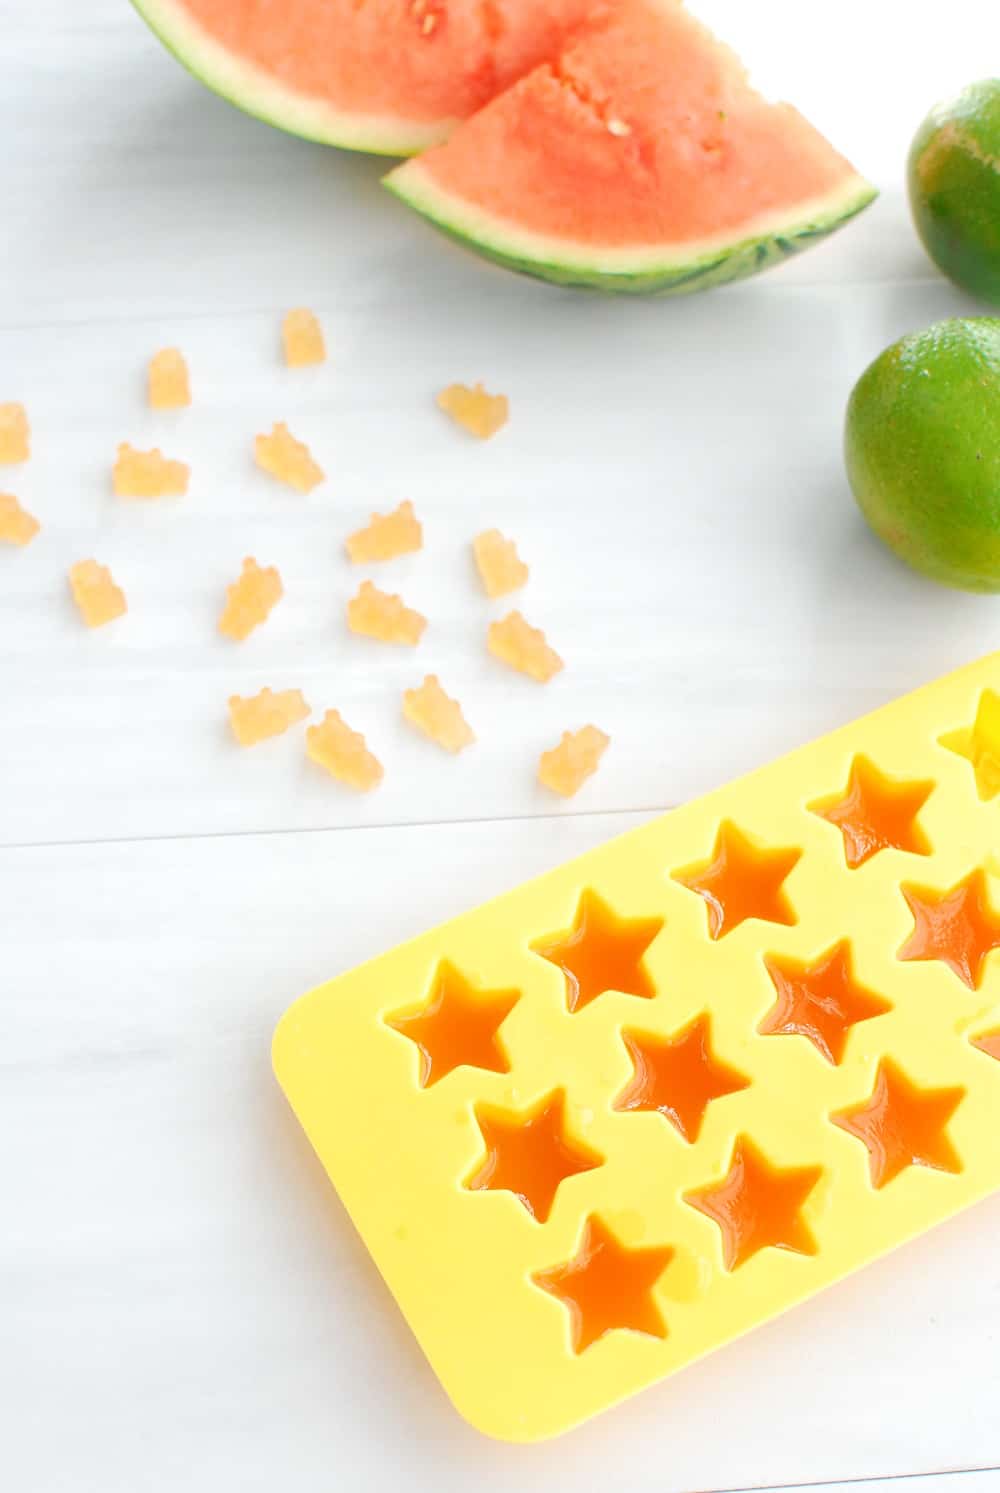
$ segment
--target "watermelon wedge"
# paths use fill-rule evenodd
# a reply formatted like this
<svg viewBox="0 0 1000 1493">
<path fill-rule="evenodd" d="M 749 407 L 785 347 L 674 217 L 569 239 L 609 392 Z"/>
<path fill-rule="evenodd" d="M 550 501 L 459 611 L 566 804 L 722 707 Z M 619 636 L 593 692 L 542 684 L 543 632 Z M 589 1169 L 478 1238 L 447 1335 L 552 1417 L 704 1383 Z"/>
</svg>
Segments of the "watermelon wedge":
<svg viewBox="0 0 1000 1493">
<path fill-rule="evenodd" d="M 804 118 L 788 105 L 769 103 L 751 88 L 739 60 L 675 0 L 619 0 L 603 7 L 575 37 L 455 130 L 447 141 L 389 173 L 385 185 L 439 228 L 468 247 L 510 268 L 563 284 L 637 293 L 687 293 L 741 278 L 781 261 L 835 230 L 872 201 L 876 191 Z"/>
<path fill-rule="evenodd" d="M 461 121 L 547 57 L 554 56 L 565 37 L 588 17 L 595 0 L 132 0 L 136 8 L 169 49 L 202 81 L 242 109 L 290 132 L 322 142 L 377 153 L 406 156 L 445 139 Z"/>
</svg>

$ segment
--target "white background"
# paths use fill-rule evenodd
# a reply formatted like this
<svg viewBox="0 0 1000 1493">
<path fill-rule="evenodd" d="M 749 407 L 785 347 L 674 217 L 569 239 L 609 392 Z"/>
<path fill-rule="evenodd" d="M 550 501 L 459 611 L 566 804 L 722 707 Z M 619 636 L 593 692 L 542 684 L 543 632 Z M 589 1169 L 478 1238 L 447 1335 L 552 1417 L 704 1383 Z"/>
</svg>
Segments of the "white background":
<svg viewBox="0 0 1000 1493">
<path fill-rule="evenodd" d="M 911 1493 L 988 1493 L 1000 1473 L 944 1474 L 1000 1464 L 1000 1200 L 987 1204 L 770 1327 L 561 1441 L 532 1449 L 488 1444 L 454 1416 L 377 1277 L 269 1076 L 269 1035 L 284 1006 L 314 982 L 998 644 L 1000 602 L 941 591 L 903 571 L 868 537 L 846 491 L 839 451 L 843 403 L 861 367 L 900 332 L 972 306 L 933 274 L 910 230 L 900 189 L 907 139 L 934 98 L 999 65 L 1000 19 L 986 0 L 954 0 L 944 9 L 890 0 L 846 0 L 824 12 L 787 0 L 703 0 L 696 9 L 741 49 L 761 85 L 796 102 L 884 189 L 880 203 L 840 237 L 760 281 L 675 304 L 593 300 L 504 275 L 448 246 L 379 189 L 382 164 L 291 141 L 201 90 L 159 47 L 124 0 L 0 0 L 0 396 L 29 406 L 36 456 L 3 480 L 44 523 L 34 546 L 0 556 L 0 1484 L 23 1493 L 308 1489 L 683 1490 L 932 1473 Z M 386 762 L 384 788 L 357 800 L 304 761 L 301 732 L 242 755 L 226 737 L 225 700 L 263 686 L 301 686 L 316 710 L 336 705 Z M 425 523 L 427 549 L 385 573 L 431 624 L 416 656 L 348 637 L 342 607 L 358 579 L 342 556 L 344 534 L 407 496 Z M 494 523 L 516 537 L 533 573 L 520 604 L 568 660 L 547 690 L 502 671 L 483 650 L 490 608 L 474 584 L 467 542 Z M 458 761 L 444 758 L 399 723 L 399 693 L 433 668 L 462 703 L 481 740 Z M 532 781 L 538 750 L 590 719 L 614 737 L 601 774 L 567 807 L 546 799 Z M 265 629 L 239 648 L 214 634 L 223 591 L 247 553 L 281 568 L 288 594 Z M 189 498 L 132 506 L 110 497 L 109 466 L 121 438 L 192 461 Z M 312 445 L 330 480 L 306 500 L 271 485 L 250 464 L 251 437 L 280 417 Z M 480 378 L 511 396 L 511 426 L 486 447 L 463 439 L 432 406 L 442 383 Z M 82 630 L 67 597 L 66 567 L 90 553 L 109 564 L 131 599 L 129 617 L 100 633 Z M 193 367 L 195 408 L 168 418 L 143 408 L 144 359 L 166 342 L 182 345 Z M 291 375 L 276 357 L 280 312 L 303 302 L 324 316 L 332 358 L 324 369 Z"/>
</svg>

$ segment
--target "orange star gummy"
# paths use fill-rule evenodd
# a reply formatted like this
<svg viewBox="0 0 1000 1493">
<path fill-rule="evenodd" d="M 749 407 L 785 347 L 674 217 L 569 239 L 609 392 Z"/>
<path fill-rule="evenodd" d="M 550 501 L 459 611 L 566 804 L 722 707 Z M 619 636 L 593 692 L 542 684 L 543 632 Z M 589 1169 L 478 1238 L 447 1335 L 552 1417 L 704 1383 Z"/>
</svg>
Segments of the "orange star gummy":
<svg viewBox="0 0 1000 1493">
<path fill-rule="evenodd" d="M 816 1254 L 817 1245 L 801 1214 L 801 1208 L 823 1174 L 819 1166 L 785 1169 L 774 1167 L 746 1136 L 739 1136 L 734 1144 L 730 1166 L 726 1175 L 720 1182 L 686 1193 L 684 1200 L 719 1226 L 725 1270 L 733 1272 L 763 1248 L 778 1248 L 805 1255 Z"/>
<path fill-rule="evenodd" d="M 385 1018 L 387 1025 L 416 1045 L 420 1055 L 420 1085 L 429 1088 L 458 1067 L 467 1066 L 498 1073 L 509 1073 L 511 1064 L 498 1031 L 521 996 L 518 990 L 479 990 L 451 963 L 443 960 L 437 969 L 429 999 L 422 1006 L 402 1009 Z"/>
<path fill-rule="evenodd" d="M 184 496 L 188 490 L 190 467 L 182 461 L 164 458 L 158 448 L 145 452 L 137 450 L 125 441 L 119 445 L 112 475 L 113 489 L 116 496 L 148 499 L 169 496 Z"/>
<path fill-rule="evenodd" d="M 757 1027 L 761 1035 L 798 1035 L 807 1038 L 830 1064 L 838 1065 L 842 1060 L 850 1027 L 883 1014 L 892 1008 L 890 1003 L 858 983 L 852 974 L 850 948 L 846 940 L 841 940 L 810 964 L 773 955 L 765 956 L 764 962 L 777 994 L 777 1001 Z"/>
<path fill-rule="evenodd" d="M 356 596 L 347 603 L 347 621 L 351 632 L 385 642 L 413 646 L 419 643 L 427 624 L 426 617 L 404 605 L 399 595 L 382 592 L 369 581 L 364 581 Z"/>
<path fill-rule="evenodd" d="M 326 361 L 326 348 L 321 324 L 313 312 L 306 308 L 296 308 L 286 313 L 282 323 L 282 338 L 285 361 L 288 367 L 298 367 L 321 364 Z"/>
<path fill-rule="evenodd" d="M 563 732 L 559 745 L 541 754 L 538 770 L 538 780 L 546 787 L 564 797 L 572 797 L 588 778 L 596 772 L 602 757 L 610 742 L 610 738 L 596 726 L 588 725 L 576 732 Z"/>
<path fill-rule="evenodd" d="M 276 422 L 270 434 L 260 434 L 255 438 L 254 455 L 257 466 L 279 481 L 302 493 L 308 493 L 323 481 L 325 474 L 312 457 L 306 445 L 293 437 L 284 422 Z"/>
<path fill-rule="evenodd" d="M 967 759 L 972 765 L 978 795 L 984 802 L 994 798 L 1000 791 L 1000 695 L 989 688 L 981 693 L 972 725 L 946 733 L 939 738 L 940 744 L 950 751 Z"/>
<path fill-rule="evenodd" d="M 30 456 L 30 429 L 27 415 L 23 405 L 15 402 L 0 404 L 0 465 L 9 465 L 18 464 L 28 461 Z"/>
<path fill-rule="evenodd" d="M 148 401 L 151 408 L 159 410 L 187 407 L 191 404 L 190 380 L 186 360 L 178 348 L 165 348 L 156 352 L 151 359 L 148 368 Z"/>
<path fill-rule="evenodd" d="M 613 1330 L 630 1330 L 661 1339 L 667 1337 L 667 1329 L 653 1291 L 676 1251 L 670 1246 L 629 1248 L 594 1214 L 585 1220 L 575 1256 L 567 1262 L 535 1273 L 532 1277 L 535 1284 L 561 1301 L 568 1311 L 573 1352 L 579 1354 Z"/>
<path fill-rule="evenodd" d="M 513 1113 L 482 1104 L 476 1106 L 475 1114 L 487 1154 L 463 1185 L 470 1191 L 509 1191 L 517 1197 L 531 1216 L 541 1223 L 547 1222 L 558 1188 L 564 1180 L 602 1165 L 604 1157 L 568 1135 L 566 1130 L 564 1093 L 556 1091 L 525 1113 Z"/>
<path fill-rule="evenodd" d="M 384 775 L 382 765 L 367 748 L 364 736 L 348 727 L 337 710 L 328 710 L 321 723 L 308 727 L 306 733 L 306 751 L 309 758 L 325 769 L 334 778 L 359 792 L 367 792 L 378 786 Z"/>
<path fill-rule="evenodd" d="M 1000 1061 L 1000 1030 L 994 1030 L 980 1035 L 971 1039 L 973 1046 L 995 1060 Z"/>
<path fill-rule="evenodd" d="M 408 500 L 402 502 L 394 511 L 386 515 L 372 514 L 369 525 L 351 534 L 346 541 L 346 550 L 351 561 L 356 564 L 380 562 L 421 550 L 423 545 L 422 526 L 416 518 L 412 503 Z"/>
<path fill-rule="evenodd" d="M 509 404 L 506 396 L 488 394 L 480 382 L 471 387 L 460 384 L 454 384 L 447 387 L 437 395 L 437 403 L 440 409 L 472 435 L 483 440 L 491 438 L 507 423 L 509 416 Z"/>
<path fill-rule="evenodd" d="M 613 1101 L 615 1111 L 659 1113 L 673 1125 L 685 1140 L 693 1144 L 698 1138 L 709 1103 L 748 1088 L 750 1080 L 718 1059 L 711 1049 L 710 1017 L 704 1012 L 673 1037 L 665 1038 L 641 1031 L 623 1030 L 622 1038 L 633 1064 L 633 1076 Z"/>
<path fill-rule="evenodd" d="M 914 931 L 896 954 L 900 962 L 940 960 L 970 989 L 977 990 L 981 984 L 985 960 L 992 951 L 1000 946 L 1000 915 L 991 906 L 984 870 L 977 868 L 949 891 L 939 891 L 931 888 L 903 885 L 901 890 L 914 918 Z"/>
<path fill-rule="evenodd" d="M 69 582 L 73 598 L 84 622 L 90 628 L 100 627 L 122 615 L 128 610 L 124 592 L 113 581 L 109 569 L 91 558 L 74 563 L 69 572 Z"/>
<path fill-rule="evenodd" d="M 243 562 L 241 575 L 226 591 L 226 603 L 218 624 L 220 632 L 234 640 L 244 641 L 255 627 L 263 623 L 283 595 L 283 587 L 279 571 L 274 567 L 261 568 L 253 557 L 246 557 Z"/>
<path fill-rule="evenodd" d="M 581 893 L 572 929 L 532 942 L 532 951 L 561 970 L 565 978 L 567 1008 L 571 1013 L 581 1010 L 605 992 L 613 991 L 650 1000 L 656 995 L 656 988 L 644 965 L 644 955 L 664 925 L 661 918 L 620 919 L 594 891 L 588 889 Z"/>
<path fill-rule="evenodd" d="M 885 776 L 864 756 L 857 755 L 852 762 L 847 788 L 843 794 L 825 798 L 809 805 L 809 809 L 841 830 L 848 868 L 856 869 L 880 851 L 890 849 L 922 855 L 930 853 L 926 837 L 916 822 L 916 817 L 935 785 L 929 781 L 897 782 Z"/>
<path fill-rule="evenodd" d="M 40 530 L 40 523 L 23 508 L 15 496 L 0 493 L 0 542 L 22 547 L 28 545 L 36 536 Z"/>
<path fill-rule="evenodd" d="M 489 625 L 487 639 L 489 651 L 497 658 L 516 671 L 526 674 L 537 682 L 545 683 L 564 667 L 563 659 L 547 644 L 544 632 L 529 625 L 519 611 L 513 611 L 506 617 Z"/>
<path fill-rule="evenodd" d="M 498 529 L 489 529 L 475 536 L 472 542 L 475 563 L 486 594 L 491 598 L 496 598 L 517 590 L 525 584 L 529 577 L 529 567 L 520 559 L 514 541 L 505 538 Z"/>
<path fill-rule="evenodd" d="M 801 850 L 788 848 L 773 849 L 758 847 L 730 821 L 724 821 L 720 826 L 711 860 L 672 872 L 672 878 L 702 898 L 706 904 L 710 938 L 717 940 L 751 917 L 784 925 L 794 925 L 796 917 L 783 890 L 783 883 L 802 855 Z"/>
<path fill-rule="evenodd" d="M 448 752 L 457 753 L 475 741 L 475 736 L 464 717 L 459 703 L 445 693 L 436 675 L 429 674 L 419 688 L 405 691 L 403 697 L 403 715 L 417 729 Z"/>
<path fill-rule="evenodd" d="M 872 1095 L 864 1102 L 831 1115 L 832 1122 L 863 1143 L 869 1152 L 869 1167 L 872 1186 L 879 1190 L 912 1164 L 952 1173 L 961 1171 L 961 1163 L 944 1129 L 967 1091 L 962 1088 L 922 1089 L 910 1081 L 900 1068 L 888 1058 L 883 1058 L 879 1065 Z"/>
<path fill-rule="evenodd" d="M 230 725 L 239 745 L 250 746 L 283 733 L 311 713 L 300 690 L 296 689 L 274 692 L 266 687 L 253 697 L 231 696 L 228 703 Z"/>
</svg>

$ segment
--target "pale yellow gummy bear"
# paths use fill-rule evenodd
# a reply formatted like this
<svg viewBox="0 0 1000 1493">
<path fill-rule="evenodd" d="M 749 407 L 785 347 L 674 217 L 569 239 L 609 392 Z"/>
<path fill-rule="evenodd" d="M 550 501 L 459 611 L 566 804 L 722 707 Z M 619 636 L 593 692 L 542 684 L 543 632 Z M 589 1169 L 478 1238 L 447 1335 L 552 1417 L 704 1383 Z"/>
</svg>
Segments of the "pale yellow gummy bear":
<svg viewBox="0 0 1000 1493">
<path fill-rule="evenodd" d="M 529 576 L 529 568 L 519 557 L 514 542 L 505 538 L 496 528 L 479 533 L 473 540 L 474 559 L 484 588 L 489 597 L 496 598 L 518 589 L 525 584 Z"/>
<path fill-rule="evenodd" d="M 336 710 L 328 710 L 321 723 L 306 728 L 306 750 L 308 756 L 338 780 L 360 792 L 370 791 L 380 783 L 384 775 L 382 765 L 367 748 L 363 735 L 350 729 Z"/>
<path fill-rule="evenodd" d="M 509 403 L 506 395 L 491 395 L 485 391 L 481 382 L 470 387 L 460 384 L 453 384 L 442 390 L 437 396 L 437 405 L 458 424 L 475 437 L 485 440 L 493 436 L 507 423 L 509 416 Z"/>
<path fill-rule="evenodd" d="M 270 434 L 260 434 L 255 438 L 254 453 L 256 464 L 271 476 L 302 493 L 308 493 L 324 480 L 324 472 L 313 459 L 306 445 L 292 436 L 285 422 L 276 422 Z"/>
<path fill-rule="evenodd" d="M 325 340 L 320 322 L 313 312 L 306 308 L 295 308 L 286 314 L 282 323 L 282 337 L 285 361 L 288 367 L 298 367 L 321 364 L 326 360 Z"/>
<path fill-rule="evenodd" d="M 148 401 L 151 408 L 160 410 L 186 407 L 191 405 L 189 371 L 184 357 L 178 348 L 165 348 L 156 352 L 150 360 L 148 368 Z"/>
<path fill-rule="evenodd" d="M 530 626 L 519 611 L 513 611 L 507 617 L 490 625 L 487 639 L 489 651 L 508 666 L 542 683 L 546 682 L 564 667 L 563 659 L 548 645 L 543 631 Z"/>
<path fill-rule="evenodd" d="M 250 746 L 283 733 L 310 714 L 310 709 L 299 689 L 292 689 L 276 692 L 266 686 L 253 697 L 231 696 L 228 703 L 230 725 L 239 745 Z"/>
<path fill-rule="evenodd" d="M 364 581 L 356 596 L 349 601 L 347 607 L 347 621 L 351 632 L 386 642 L 414 646 L 419 643 L 427 624 L 426 619 L 420 613 L 405 606 L 400 596 L 383 592 L 368 581 Z"/>
<path fill-rule="evenodd" d="M 415 516 L 412 504 L 409 500 L 402 502 L 394 511 L 386 515 L 374 513 L 368 526 L 353 533 L 346 539 L 346 551 L 354 564 L 380 562 L 422 549 L 423 537 L 421 524 Z"/>
<path fill-rule="evenodd" d="M 437 676 L 432 674 L 426 676 L 421 687 L 403 692 L 403 713 L 405 718 L 427 737 L 447 751 L 455 754 L 475 741 L 475 735 L 464 718 L 460 704 L 445 693 Z"/>
<path fill-rule="evenodd" d="M 101 565 L 94 559 L 90 558 L 76 563 L 69 570 L 69 582 L 73 598 L 86 625 L 91 628 L 100 627 L 127 612 L 127 603 L 123 592 L 114 582 L 108 567 Z"/>
<path fill-rule="evenodd" d="M 18 464 L 28 461 L 30 456 L 30 428 L 24 405 L 14 402 L 0 404 L 0 465 Z"/>
<path fill-rule="evenodd" d="M 0 542 L 22 547 L 30 543 L 40 530 L 40 523 L 23 508 L 15 496 L 0 493 Z"/>
<path fill-rule="evenodd" d="M 587 779 L 595 773 L 610 742 L 610 737 L 594 725 L 588 725 L 576 732 L 564 732 L 558 746 L 541 754 L 538 771 L 539 782 L 561 796 L 572 797 Z"/>
<path fill-rule="evenodd" d="M 283 595 L 283 587 L 279 571 L 274 567 L 261 568 L 253 557 L 244 558 L 241 575 L 226 591 L 227 600 L 218 625 L 220 632 L 235 640 L 245 640 L 254 628 L 264 622 Z"/>
<path fill-rule="evenodd" d="M 113 470 L 113 490 L 118 497 L 155 498 L 187 495 L 191 467 L 181 461 L 164 458 L 159 450 L 155 448 L 147 452 L 138 451 L 126 442 L 120 444 Z"/>
</svg>

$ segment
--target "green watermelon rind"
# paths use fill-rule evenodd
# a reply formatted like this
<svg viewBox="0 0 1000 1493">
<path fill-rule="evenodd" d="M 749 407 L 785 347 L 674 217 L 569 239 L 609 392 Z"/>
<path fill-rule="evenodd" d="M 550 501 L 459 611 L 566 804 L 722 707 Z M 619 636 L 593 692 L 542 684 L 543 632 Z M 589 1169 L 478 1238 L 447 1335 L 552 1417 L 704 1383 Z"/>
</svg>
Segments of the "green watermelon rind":
<svg viewBox="0 0 1000 1493">
<path fill-rule="evenodd" d="M 320 98 L 311 98 L 285 86 L 258 67 L 234 55 L 212 37 L 174 0 L 131 0 L 134 7 L 160 41 L 195 78 L 242 111 L 284 131 L 315 142 L 373 154 L 400 157 L 414 155 L 445 140 L 460 121 L 453 119 L 425 122 L 337 111 Z"/>
<path fill-rule="evenodd" d="M 875 200 L 878 190 L 858 175 L 851 175 L 842 187 L 822 198 L 788 208 L 779 218 L 746 227 L 730 239 L 691 244 L 600 249 L 565 239 L 552 239 L 522 230 L 474 207 L 437 187 L 419 160 L 398 167 L 383 180 L 383 185 L 448 237 L 495 264 L 553 284 L 608 293 L 667 296 L 690 294 L 746 278 L 789 258 L 836 231 Z"/>
</svg>

